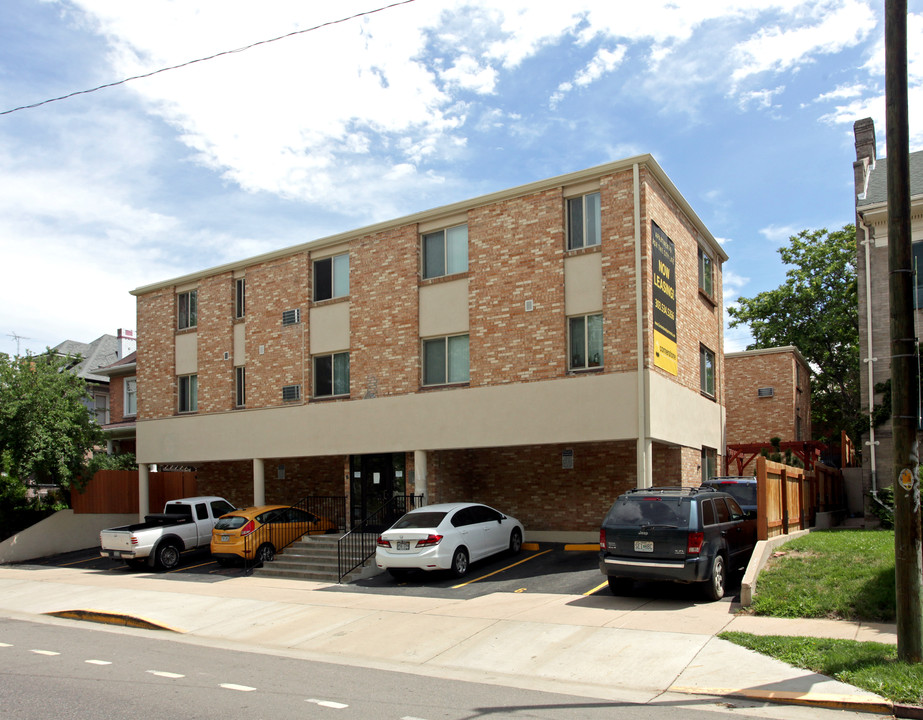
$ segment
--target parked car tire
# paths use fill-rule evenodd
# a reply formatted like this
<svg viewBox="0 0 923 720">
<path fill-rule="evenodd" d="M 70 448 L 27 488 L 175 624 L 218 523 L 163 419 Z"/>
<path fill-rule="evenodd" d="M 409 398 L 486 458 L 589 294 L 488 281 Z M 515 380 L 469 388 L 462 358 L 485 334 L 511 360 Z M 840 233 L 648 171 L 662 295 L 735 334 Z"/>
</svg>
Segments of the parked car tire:
<svg viewBox="0 0 923 720">
<path fill-rule="evenodd" d="M 452 573 L 457 577 L 463 577 L 468 571 L 469 558 L 467 550 L 463 547 L 460 547 L 456 549 L 452 559 L 451 568 Z"/>
<path fill-rule="evenodd" d="M 608 576 L 607 579 L 610 592 L 614 595 L 623 595 L 628 593 L 631 589 L 633 585 L 633 581 L 629 578 L 612 576 Z"/>
<path fill-rule="evenodd" d="M 275 553 L 275 548 L 269 543 L 265 543 L 257 549 L 255 556 L 256 564 L 261 565 L 264 563 L 273 561 Z"/>
<path fill-rule="evenodd" d="M 160 543 L 156 550 L 155 559 L 155 566 L 158 570 L 167 571 L 174 569 L 179 565 L 180 559 L 180 548 L 173 542 Z"/>
<path fill-rule="evenodd" d="M 521 551 L 523 539 L 522 534 L 518 528 L 514 528 L 510 534 L 509 555 L 516 555 Z"/>
<path fill-rule="evenodd" d="M 711 571 L 709 578 L 705 584 L 706 596 L 713 601 L 717 601 L 724 597 L 726 582 L 726 564 L 724 558 L 721 554 L 716 554 L 712 562 Z"/>
</svg>

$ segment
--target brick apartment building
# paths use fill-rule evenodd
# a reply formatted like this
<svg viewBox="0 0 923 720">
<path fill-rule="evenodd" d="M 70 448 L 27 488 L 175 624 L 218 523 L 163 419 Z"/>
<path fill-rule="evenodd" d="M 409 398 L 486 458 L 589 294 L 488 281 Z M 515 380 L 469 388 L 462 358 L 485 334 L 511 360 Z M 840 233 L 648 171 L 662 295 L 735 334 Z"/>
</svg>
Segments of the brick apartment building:
<svg viewBox="0 0 923 720">
<path fill-rule="evenodd" d="M 428 503 L 475 498 L 522 519 L 530 537 L 592 537 L 612 499 L 624 489 L 666 482 L 695 485 L 724 452 L 724 407 L 722 269 L 725 253 L 652 157 L 644 155 L 457 203 L 137 289 L 137 450 L 142 486 L 152 465 L 195 468 L 200 492 L 222 495 L 235 503 L 294 502 L 304 496 L 347 496 L 353 524 L 393 495 L 423 493 Z"/>
<path fill-rule="evenodd" d="M 854 165 L 859 313 L 861 400 L 863 410 L 871 416 L 875 406 L 883 402 L 883 395 L 874 388 L 890 379 L 890 323 L 887 186 L 887 158 L 878 158 L 874 123 L 869 117 L 854 123 L 856 158 Z M 923 262 L 923 151 L 910 153 L 911 236 L 915 273 L 915 316 L 916 338 L 923 337 Z M 890 487 L 893 479 L 893 445 L 890 421 L 875 427 L 871 424 L 862 444 L 863 481 L 865 492 L 882 487 Z"/>
<path fill-rule="evenodd" d="M 775 436 L 786 442 L 810 440 L 812 435 L 811 417 L 810 370 L 806 361 L 795 346 L 745 351 L 725 354 L 725 382 L 727 417 L 726 436 L 728 445 L 767 443 Z"/>
</svg>

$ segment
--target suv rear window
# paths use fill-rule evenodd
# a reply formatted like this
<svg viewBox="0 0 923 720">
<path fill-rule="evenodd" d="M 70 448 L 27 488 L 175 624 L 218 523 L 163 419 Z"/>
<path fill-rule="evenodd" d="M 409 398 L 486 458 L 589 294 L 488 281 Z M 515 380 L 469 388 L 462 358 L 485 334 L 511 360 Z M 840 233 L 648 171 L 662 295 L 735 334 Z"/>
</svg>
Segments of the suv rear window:
<svg viewBox="0 0 923 720">
<path fill-rule="evenodd" d="M 622 498 L 616 501 L 610 510 L 605 521 L 606 526 L 642 526 L 646 525 L 669 526 L 680 528 L 688 528 L 690 503 L 677 499 L 639 496 L 635 495 Z"/>
</svg>

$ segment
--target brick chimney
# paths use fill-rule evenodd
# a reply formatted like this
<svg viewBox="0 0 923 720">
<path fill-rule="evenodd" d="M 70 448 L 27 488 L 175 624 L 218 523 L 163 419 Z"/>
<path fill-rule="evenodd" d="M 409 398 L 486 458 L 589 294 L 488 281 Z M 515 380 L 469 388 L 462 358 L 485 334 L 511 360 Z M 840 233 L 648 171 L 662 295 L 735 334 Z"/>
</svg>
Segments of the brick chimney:
<svg viewBox="0 0 923 720">
<path fill-rule="evenodd" d="M 118 348 L 118 359 L 122 359 L 136 350 L 136 339 L 134 330 L 123 329 L 119 328 L 117 332 Z"/>
<path fill-rule="evenodd" d="M 870 117 L 858 120 L 854 124 L 854 131 L 856 154 L 856 160 L 854 164 L 854 182 L 857 197 L 865 194 L 868 174 L 874 166 L 876 159 L 876 140 L 874 122 Z"/>
</svg>

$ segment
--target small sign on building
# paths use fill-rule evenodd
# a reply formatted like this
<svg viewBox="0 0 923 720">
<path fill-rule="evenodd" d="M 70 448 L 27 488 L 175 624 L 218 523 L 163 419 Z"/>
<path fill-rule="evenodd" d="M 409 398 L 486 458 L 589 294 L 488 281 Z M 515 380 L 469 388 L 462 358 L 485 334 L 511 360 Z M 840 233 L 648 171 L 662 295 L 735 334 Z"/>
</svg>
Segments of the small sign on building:
<svg viewBox="0 0 923 720">
<path fill-rule="evenodd" d="M 562 451 L 562 469 L 574 469 L 574 453 L 572 449 L 566 449 Z"/>
</svg>

